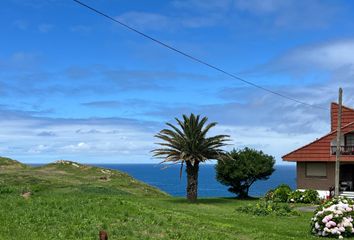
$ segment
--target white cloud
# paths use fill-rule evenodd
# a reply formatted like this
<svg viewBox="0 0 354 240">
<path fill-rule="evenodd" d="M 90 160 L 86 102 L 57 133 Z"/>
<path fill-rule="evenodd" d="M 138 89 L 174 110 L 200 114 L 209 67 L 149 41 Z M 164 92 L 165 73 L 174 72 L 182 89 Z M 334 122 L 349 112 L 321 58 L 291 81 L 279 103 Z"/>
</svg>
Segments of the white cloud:
<svg viewBox="0 0 354 240">
<path fill-rule="evenodd" d="M 76 144 L 67 145 L 62 147 L 61 149 L 65 151 L 76 152 L 86 151 L 91 149 L 91 146 L 88 144 L 84 142 L 80 142 Z"/>
<path fill-rule="evenodd" d="M 215 26 L 223 20 L 223 15 L 218 13 L 212 12 L 205 12 L 202 14 L 189 14 L 185 13 L 178 16 L 178 15 L 169 16 L 157 13 L 145 12 L 140 12 L 133 11 L 120 14 L 122 15 L 115 17 L 121 21 L 140 30 L 152 30 L 156 31 L 160 30 L 171 31 L 178 29 L 185 28 L 198 28 Z"/>
<path fill-rule="evenodd" d="M 124 119 L 62 119 L 40 118 L 23 115 L 14 117 L 12 112 L 1 113 L 6 117 L 0 119 L 0 139 L 6 139 L 6 142 L 1 142 L 1 155 L 11 157 L 23 161 L 35 162 L 42 161 L 53 161 L 59 159 L 68 159 L 85 162 L 149 162 L 151 157 L 150 151 L 153 147 L 153 136 L 155 133 L 150 122 L 141 123 L 134 120 Z M 55 133 L 55 135 L 39 134 L 37 133 Z"/>
<path fill-rule="evenodd" d="M 225 23 L 229 26 L 233 23 L 235 24 L 242 22 L 243 25 L 255 25 L 257 29 L 261 26 L 269 31 L 271 27 L 275 29 L 282 28 L 299 28 L 303 29 L 314 28 L 323 28 L 329 25 L 333 22 L 333 18 L 341 9 L 335 4 L 318 0 L 305 1 L 289 0 L 185 0 L 183 1 L 177 0 L 172 2 L 173 6 L 178 10 L 180 9 L 187 10 L 195 14 L 200 13 L 209 18 L 213 19 L 214 25 Z M 245 16 L 244 12 L 250 15 L 249 16 Z"/>
<path fill-rule="evenodd" d="M 40 144 L 41 145 L 37 145 L 29 148 L 28 153 L 31 154 L 40 154 L 47 150 L 51 149 L 50 148 L 48 145 Z"/>
<path fill-rule="evenodd" d="M 50 24 L 46 24 L 45 23 L 38 25 L 38 30 L 43 33 L 47 33 L 53 29 L 54 27 L 54 26 Z"/>
<path fill-rule="evenodd" d="M 70 27 L 70 31 L 80 33 L 88 33 L 92 31 L 92 27 L 91 26 L 83 25 L 75 25 Z"/>
<path fill-rule="evenodd" d="M 181 8 L 192 9 L 190 8 L 196 9 L 207 10 L 211 10 L 215 11 L 216 10 L 220 10 L 224 11 L 232 7 L 232 4 L 233 0 L 176 0 L 172 2 L 172 5 L 176 7 L 177 8 Z"/>
<path fill-rule="evenodd" d="M 14 26 L 19 29 L 22 30 L 27 30 L 27 29 L 29 26 L 28 22 L 24 20 L 18 19 L 19 20 L 15 20 L 13 23 L 13 27 Z"/>
<path fill-rule="evenodd" d="M 318 68 L 331 71 L 337 70 L 343 68 L 354 70 L 354 39 L 344 40 L 330 42 L 308 46 L 303 47 L 293 50 L 276 60 L 271 64 L 277 64 L 281 66 L 296 68 L 314 69 L 318 69 Z"/>
<path fill-rule="evenodd" d="M 28 70 L 28 69 L 32 70 L 36 69 L 37 66 L 39 61 L 39 55 L 35 54 L 36 53 L 31 53 L 20 51 L 19 51 L 5 57 L 1 56 L 0 57 L 0 69 L 6 69 L 7 71 L 14 70 Z"/>
<path fill-rule="evenodd" d="M 150 29 L 154 30 L 165 29 L 165 28 L 170 26 L 170 25 L 174 24 L 173 20 L 168 17 L 161 14 L 145 12 L 140 12 L 130 11 L 132 12 L 127 12 L 117 17 L 117 19 L 123 22 L 138 28 L 141 29 Z"/>
<path fill-rule="evenodd" d="M 310 142 L 311 142 L 322 135 L 313 132 L 301 133 L 297 134 L 295 138 L 291 133 L 280 133 L 266 127 L 259 126 L 255 127 L 247 127 L 245 126 L 241 127 L 230 125 L 219 125 L 211 131 L 211 134 L 226 134 L 230 135 L 232 140 L 231 145 L 227 147 L 230 150 L 234 148 L 239 149 L 246 147 L 250 147 L 259 150 L 261 150 L 266 153 L 272 155 L 276 158 L 278 164 L 283 162 L 281 161 L 281 157 L 289 152 Z M 324 135 L 327 132 L 323 132 Z"/>
<path fill-rule="evenodd" d="M 247 11 L 254 13 L 271 13 L 284 9 L 285 7 L 289 7 L 292 3 L 296 3 L 294 1 L 284 0 L 236 0 L 235 3 L 236 8 L 240 10 Z"/>
</svg>

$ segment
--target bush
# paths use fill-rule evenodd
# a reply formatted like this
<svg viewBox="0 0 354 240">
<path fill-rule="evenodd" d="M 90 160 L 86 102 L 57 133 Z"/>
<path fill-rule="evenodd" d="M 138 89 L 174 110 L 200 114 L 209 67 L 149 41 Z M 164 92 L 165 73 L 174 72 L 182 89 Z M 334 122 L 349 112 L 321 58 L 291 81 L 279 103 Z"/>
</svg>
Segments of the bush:
<svg viewBox="0 0 354 240">
<path fill-rule="evenodd" d="M 265 216 L 269 215 L 282 216 L 291 216 L 298 215 L 298 212 L 294 210 L 291 206 L 287 204 L 277 203 L 270 201 L 260 201 L 255 205 L 249 204 L 246 206 L 239 207 L 238 210 L 241 212 L 254 215 L 257 216 Z"/>
<path fill-rule="evenodd" d="M 302 203 L 307 203 L 318 204 L 320 201 L 319 195 L 317 191 L 309 189 L 304 191 L 294 190 L 296 191 L 291 191 L 291 189 L 288 185 L 282 184 L 283 185 L 279 185 L 276 189 L 272 189 L 268 191 L 264 197 L 264 199 L 268 201 L 281 202 Z"/>
<path fill-rule="evenodd" d="M 333 237 L 340 238 L 354 236 L 353 221 L 354 214 L 353 210 L 354 208 L 353 201 L 342 197 L 338 197 L 326 202 L 320 206 L 315 212 L 314 216 L 311 220 L 311 229 L 312 233 L 319 236 L 328 237 Z"/>
<path fill-rule="evenodd" d="M 294 203 L 309 203 L 316 204 L 320 202 L 320 200 L 318 192 L 315 190 L 307 189 L 309 190 L 301 191 L 297 190 L 290 193 L 289 198 L 288 196 L 288 201 Z"/>
<path fill-rule="evenodd" d="M 303 194 L 303 203 L 319 203 L 320 201 L 319 195 L 317 191 L 316 190 L 308 189 L 309 190 L 305 190 Z"/>
<path fill-rule="evenodd" d="M 291 192 L 288 198 L 288 201 L 294 203 L 302 203 L 304 199 L 304 192 L 302 191 L 296 190 L 292 192 Z"/>
<path fill-rule="evenodd" d="M 287 202 L 290 194 L 291 194 L 292 190 L 291 189 L 288 185 L 284 184 L 280 185 L 279 185 L 274 191 L 272 195 L 272 200 L 275 202 Z"/>
<path fill-rule="evenodd" d="M 273 201 L 273 197 L 274 193 L 275 190 L 273 189 L 271 189 L 265 194 L 264 199 L 267 201 Z"/>
</svg>

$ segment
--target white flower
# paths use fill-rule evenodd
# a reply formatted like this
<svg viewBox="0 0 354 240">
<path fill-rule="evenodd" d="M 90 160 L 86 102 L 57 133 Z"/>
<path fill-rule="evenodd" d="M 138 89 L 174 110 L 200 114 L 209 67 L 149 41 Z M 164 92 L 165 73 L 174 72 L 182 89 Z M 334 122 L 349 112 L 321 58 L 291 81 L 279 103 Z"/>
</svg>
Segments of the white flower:
<svg viewBox="0 0 354 240">
<path fill-rule="evenodd" d="M 331 232 L 333 235 L 340 234 L 340 231 L 339 233 L 338 229 L 335 228 L 331 230 Z"/>
<path fill-rule="evenodd" d="M 354 234 L 353 222 L 354 223 L 353 217 L 349 215 L 352 213 L 354 214 L 354 206 L 351 201 L 349 201 L 343 198 L 336 198 L 329 202 L 325 203 L 326 207 L 322 206 L 321 210 L 315 213 L 311 220 L 313 228 L 311 229 L 314 234 L 318 234 L 320 236 L 328 236 L 337 237 L 341 240 L 343 238 L 342 234 L 346 235 L 349 234 Z"/>
</svg>

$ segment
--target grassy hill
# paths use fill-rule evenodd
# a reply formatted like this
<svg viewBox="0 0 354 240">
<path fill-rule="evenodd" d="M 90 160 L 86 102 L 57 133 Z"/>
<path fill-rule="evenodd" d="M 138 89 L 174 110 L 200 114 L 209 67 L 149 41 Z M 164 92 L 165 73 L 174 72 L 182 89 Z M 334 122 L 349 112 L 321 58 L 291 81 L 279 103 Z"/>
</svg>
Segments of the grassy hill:
<svg viewBox="0 0 354 240">
<path fill-rule="evenodd" d="M 258 217 L 239 212 L 238 207 L 247 204 L 256 204 L 259 200 L 247 201 L 219 198 L 201 199 L 195 204 L 188 203 L 185 199 L 172 197 L 154 188 L 136 180 L 124 173 L 83 165 L 68 161 L 60 161 L 40 167 L 33 168 L 8 159 L 0 159 L 0 239 L 26 239 L 30 240 L 51 239 L 62 240 L 73 239 L 98 239 L 98 230 L 103 229 L 108 231 L 111 240 L 116 239 L 167 239 L 200 240 L 238 239 L 242 240 L 257 239 L 317 239 L 309 234 L 309 221 L 312 213 L 302 213 L 298 216 L 288 217 L 270 216 Z M 28 198 L 21 197 L 20 192 L 24 189 L 28 189 L 34 193 Z"/>
<path fill-rule="evenodd" d="M 1 157 L 0 158 L 0 168 L 1 170 L 10 169 L 22 169 L 27 167 L 27 165 L 21 163 L 15 160 L 9 158 Z"/>
<path fill-rule="evenodd" d="M 22 164 L 17 161 L 6 158 L 0 158 L 0 184 L 5 185 L 11 188 L 16 192 L 30 191 L 34 194 L 46 194 L 55 192 L 64 193 L 96 193 L 120 195 L 158 196 L 166 196 L 167 194 L 155 188 L 137 180 L 125 173 L 118 171 L 105 169 L 77 163 L 70 161 L 65 161 L 61 160 L 50 164 L 39 167 L 32 167 Z"/>
</svg>

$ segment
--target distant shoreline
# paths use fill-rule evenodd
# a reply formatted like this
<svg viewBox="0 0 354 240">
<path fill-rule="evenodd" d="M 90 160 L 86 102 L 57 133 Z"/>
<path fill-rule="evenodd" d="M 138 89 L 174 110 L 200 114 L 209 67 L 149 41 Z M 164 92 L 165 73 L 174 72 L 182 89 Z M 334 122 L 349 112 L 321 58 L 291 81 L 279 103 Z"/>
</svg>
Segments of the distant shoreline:
<svg viewBox="0 0 354 240">
<path fill-rule="evenodd" d="M 80 162 L 80 164 L 90 165 L 94 166 L 103 165 L 101 166 L 108 165 L 168 165 L 172 166 L 174 165 L 179 166 L 179 164 L 164 163 L 160 164 L 162 163 L 90 163 Z M 39 163 L 30 163 L 20 162 L 22 163 L 31 166 L 39 166 L 48 164 L 53 162 Z M 275 167 L 294 167 L 297 165 L 293 164 L 275 164 Z M 204 163 L 200 166 L 207 165 L 215 165 L 215 163 Z"/>
</svg>

